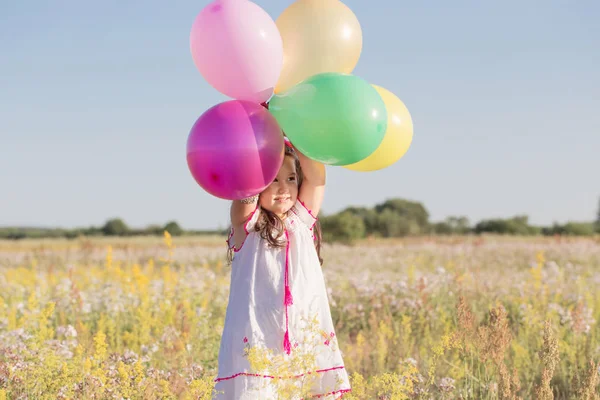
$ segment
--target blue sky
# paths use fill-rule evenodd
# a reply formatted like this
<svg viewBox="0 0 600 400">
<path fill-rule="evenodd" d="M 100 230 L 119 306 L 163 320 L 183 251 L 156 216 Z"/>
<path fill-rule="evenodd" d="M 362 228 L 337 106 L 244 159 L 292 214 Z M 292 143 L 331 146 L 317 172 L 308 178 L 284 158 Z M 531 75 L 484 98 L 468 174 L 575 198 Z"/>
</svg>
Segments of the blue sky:
<svg viewBox="0 0 600 400">
<path fill-rule="evenodd" d="M 408 106 L 415 124 L 414 141 L 408 153 L 395 165 L 380 172 L 358 173 L 335 167 L 328 168 L 328 189 L 323 210 L 329 214 L 350 205 L 370 206 L 396 196 L 423 202 L 434 221 L 453 215 L 467 215 L 471 221 L 526 213 L 534 224 L 594 219 L 600 188 L 600 2 L 592 0 L 418 1 L 386 1 L 345 0 L 360 20 L 363 31 L 363 53 L 354 74 L 394 92 Z M 208 107 L 228 99 L 210 87 L 196 70 L 189 52 L 189 32 L 194 18 L 209 1 L 62 1 L 48 2 L 24 0 L 0 3 L 0 225 L 58 226 L 69 227 L 99 225 L 116 215 L 135 227 L 175 220 L 189 229 L 224 227 L 228 222 L 228 202 L 209 196 L 193 181 L 185 162 L 185 146 L 190 127 Z M 288 0 L 256 0 L 275 19 L 292 2 Z"/>
</svg>

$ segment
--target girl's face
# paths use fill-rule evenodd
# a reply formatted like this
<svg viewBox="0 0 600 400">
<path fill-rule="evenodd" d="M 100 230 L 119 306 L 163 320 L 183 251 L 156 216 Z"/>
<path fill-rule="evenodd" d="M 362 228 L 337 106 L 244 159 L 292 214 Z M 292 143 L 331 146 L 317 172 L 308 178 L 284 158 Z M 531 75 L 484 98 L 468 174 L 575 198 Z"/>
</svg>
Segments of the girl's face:
<svg viewBox="0 0 600 400">
<path fill-rule="evenodd" d="M 274 181 L 260 194 L 259 201 L 260 206 L 269 211 L 273 212 L 281 218 L 284 218 L 286 214 L 296 202 L 298 191 L 298 179 L 294 157 L 285 155 L 283 163 Z"/>
</svg>

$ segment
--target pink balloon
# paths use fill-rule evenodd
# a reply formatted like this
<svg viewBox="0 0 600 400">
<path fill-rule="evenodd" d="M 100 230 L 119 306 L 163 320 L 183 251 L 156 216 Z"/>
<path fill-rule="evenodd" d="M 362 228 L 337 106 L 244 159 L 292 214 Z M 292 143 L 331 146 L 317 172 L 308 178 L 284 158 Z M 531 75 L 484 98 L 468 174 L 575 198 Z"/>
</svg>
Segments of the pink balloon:
<svg viewBox="0 0 600 400">
<path fill-rule="evenodd" d="M 199 117 L 192 128 L 187 141 L 187 161 L 191 174 L 199 185 L 209 193 L 217 197 L 230 200 L 238 200 L 259 194 L 274 180 L 283 162 L 284 154 L 284 139 L 283 134 L 275 118 L 261 105 L 247 101 L 231 100 L 212 107 Z"/>
<path fill-rule="evenodd" d="M 253 2 L 246 0 L 215 0 L 206 6 L 198 15 L 193 24 L 190 35 L 190 44 L 192 57 L 196 66 L 204 78 L 218 91 L 232 98 L 260 103 L 268 100 L 272 95 L 282 69 L 283 61 L 283 43 L 277 26 L 267 12 Z"/>
</svg>

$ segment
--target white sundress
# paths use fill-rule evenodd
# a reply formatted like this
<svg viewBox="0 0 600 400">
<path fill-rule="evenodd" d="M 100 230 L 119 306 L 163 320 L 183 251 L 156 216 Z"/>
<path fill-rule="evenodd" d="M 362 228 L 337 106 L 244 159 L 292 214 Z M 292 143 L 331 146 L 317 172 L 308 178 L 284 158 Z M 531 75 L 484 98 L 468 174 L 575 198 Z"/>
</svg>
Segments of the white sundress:
<svg viewBox="0 0 600 400">
<path fill-rule="evenodd" d="M 231 269 L 231 281 L 229 298 L 220 348 L 214 399 L 223 400 L 250 400 L 301 399 L 294 387 L 303 387 L 304 398 L 339 399 L 351 389 L 333 326 L 324 279 L 314 244 L 313 227 L 317 220 L 299 199 L 284 219 L 286 244 L 283 248 L 272 248 L 254 229 L 260 213 L 260 206 L 256 209 L 244 226 L 247 236 L 240 248 L 234 248 L 232 231 L 227 243 L 235 251 Z M 254 370 L 250 366 L 249 354 L 262 354 L 271 364 L 254 364 Z"/>
</svg>

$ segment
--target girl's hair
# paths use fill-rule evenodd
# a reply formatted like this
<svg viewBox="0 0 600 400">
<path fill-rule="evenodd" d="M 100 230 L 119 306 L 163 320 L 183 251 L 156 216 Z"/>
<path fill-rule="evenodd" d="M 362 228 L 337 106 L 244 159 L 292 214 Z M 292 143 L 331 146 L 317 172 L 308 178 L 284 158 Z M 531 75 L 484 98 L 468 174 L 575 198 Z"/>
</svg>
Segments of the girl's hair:
<svg viewBox="0 0 600 400">
<path fill-rule="evenodd" d="M 254 231 L 259 232 L 261 237 L 268 242 L 269 246 L 281 248 L 286 246 L 286 242 L 283 230 L 277 229 L 284 225 L 283 221 L 274 213 L 261 207 L 259 218 L 254 227 Z M 294 157 L 297 176 L 298 194 L 304 179 L 299 160 L 292 148 L 286 145 L 285 148 L 285 156 Z M 317 218 L 313 227 L 314 244 L 321 266 L 323 262 L 320 252 L 321 248 L 321 227 Z M 229 247 L 228 258 L 230 262 L 233 258 L 233 252 Z"/>
</svg>

